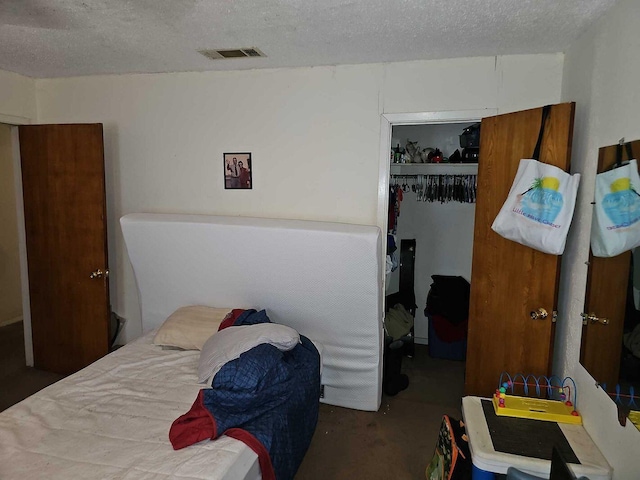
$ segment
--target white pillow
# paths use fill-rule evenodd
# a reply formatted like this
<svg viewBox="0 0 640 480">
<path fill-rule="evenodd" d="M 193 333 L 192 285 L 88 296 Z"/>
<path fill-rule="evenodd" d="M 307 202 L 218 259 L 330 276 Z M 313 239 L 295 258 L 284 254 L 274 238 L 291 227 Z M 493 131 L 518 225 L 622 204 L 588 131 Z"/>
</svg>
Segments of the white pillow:
<svg viewBox="0 0 640 480">
<path fill-rule="evenodd" d="M 292 350 L 300 341 L 300 336 L 295 329 L 280 324 L 268 323 L 259 323 L 261 324 L 228 327 L 222 330 L 207 340 L 202 349 L 199 360 L 198 373 L 199 382 L 210 385 L 216 373 L 229 361 L 236 359 L 243 353 L 260 344 L 267 343 L 272 345 L 283 351 Z"/>
<path fill-rule="evenodd" d="M 213 335 L 217 332 L 220 324 L 231 311 L 231 308 L 216 308 L 204 306 L 186 306 L 178 309 L 167 318 L 154 337 L 153 343 L 157 345 L 177 347 L 187 350 L 201 350 L 205 342 Z"/>
</svg>

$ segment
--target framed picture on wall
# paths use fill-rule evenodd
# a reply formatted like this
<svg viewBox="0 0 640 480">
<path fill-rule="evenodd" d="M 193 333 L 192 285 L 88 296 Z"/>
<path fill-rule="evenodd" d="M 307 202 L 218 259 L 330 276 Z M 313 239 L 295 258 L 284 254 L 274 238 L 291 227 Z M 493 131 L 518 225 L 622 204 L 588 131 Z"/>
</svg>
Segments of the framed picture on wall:
<svg viewBox="0 0 640 480">
<path fill-rule="evenodd" d="M 252 189 L 252 168 L 251 153 L 245 152 L 241 153 L 223 153 L 223 162 L 225 185 L 225 189 Z"/>
</svg>

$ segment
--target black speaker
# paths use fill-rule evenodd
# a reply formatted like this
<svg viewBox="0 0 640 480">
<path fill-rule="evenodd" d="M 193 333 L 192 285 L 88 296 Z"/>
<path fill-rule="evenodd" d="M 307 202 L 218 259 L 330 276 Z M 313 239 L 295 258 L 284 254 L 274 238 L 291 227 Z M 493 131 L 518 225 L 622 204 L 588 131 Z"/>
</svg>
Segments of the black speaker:
<svg viewBox="0 0 640 480">
<path fill-rule="evenodd" d="M 414 288 L 415 278 L 415 263 L 416 239 L 401 239 L 400 252 L 399 289 L 400 293 L 410 293 L 415 296 Z"/>
</svg>

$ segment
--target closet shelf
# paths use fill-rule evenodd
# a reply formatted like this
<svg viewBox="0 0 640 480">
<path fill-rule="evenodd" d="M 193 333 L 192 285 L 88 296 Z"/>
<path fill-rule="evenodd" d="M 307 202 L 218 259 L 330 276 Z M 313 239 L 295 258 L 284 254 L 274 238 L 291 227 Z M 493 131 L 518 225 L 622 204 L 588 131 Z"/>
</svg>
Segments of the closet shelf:
<svg viewBox="0 0 640 480">
<path fill-rule="evenodd" d="M 391 164 L 390 169 L 391 175 L 403 175 L 422 174 L 426 175 L 441 174 L 477 174 L 478 170 L 478 163 L 417 163 L 415 164 Z"/>
</svg>

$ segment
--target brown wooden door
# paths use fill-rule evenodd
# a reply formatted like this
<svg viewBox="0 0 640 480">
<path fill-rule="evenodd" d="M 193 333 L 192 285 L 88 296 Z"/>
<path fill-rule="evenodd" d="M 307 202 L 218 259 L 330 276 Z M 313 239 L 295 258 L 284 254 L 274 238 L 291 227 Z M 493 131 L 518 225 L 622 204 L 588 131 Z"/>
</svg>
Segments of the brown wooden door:
<svg viewBox="0 0 640 480">
<path fill-rule="evenodd" d="M 22 170 L 32 334 L 35 367 L 60 373 L 73 373 L 109 352 L 109 294 L 106 276 L 89 278 L 96 269 L 107 271 L 107 246 L 102 124 L 85 125 L 39 125 L 19 127 L 20 147 Z"/>
<path fill-rule="evenodd" d="M 605 258 L 590 256 L 585 304 L 585 313 L 608 319 L 608 324 L 588 321 L 583 327 L 580 362 L 598 382 L 606 384 L 611 393 L 618 382 L 622 347 L 622 342 L 631 256 L 631 252 L 627 251 L 615 257 Z M 598 168 L 599 173 L 609 169 L 615 164 L 617 144 L 599 149 Z M 634 158 L 640 158 L 640 141 L 635 141 L 630 143 Z M 627 160 L 627 151 L 623 149 L 623 159 Z"/>
<path fill-rule="evenodd" d="M 532 157 L 540 129 L 543 108 L 528 110 L 482 119 L 472 270 L 465 389 L 467 395 L 489 396 L 494 392 L 502 372 L 545 375 L 550 373 L 554 332 L 551 313 L 556 309 L 560 262 L 560 257 L 543 253 L 504 238 L 490 229 L 507 196 L 515 176 L 520 159 Z M 543 138 L 540 160 L 569 171 L 574 111 L 574 103 L 552 105 Z M 532 320 L 529 313 L 543 307 L 549 314 L 545 320 Z"/>
</svg>

